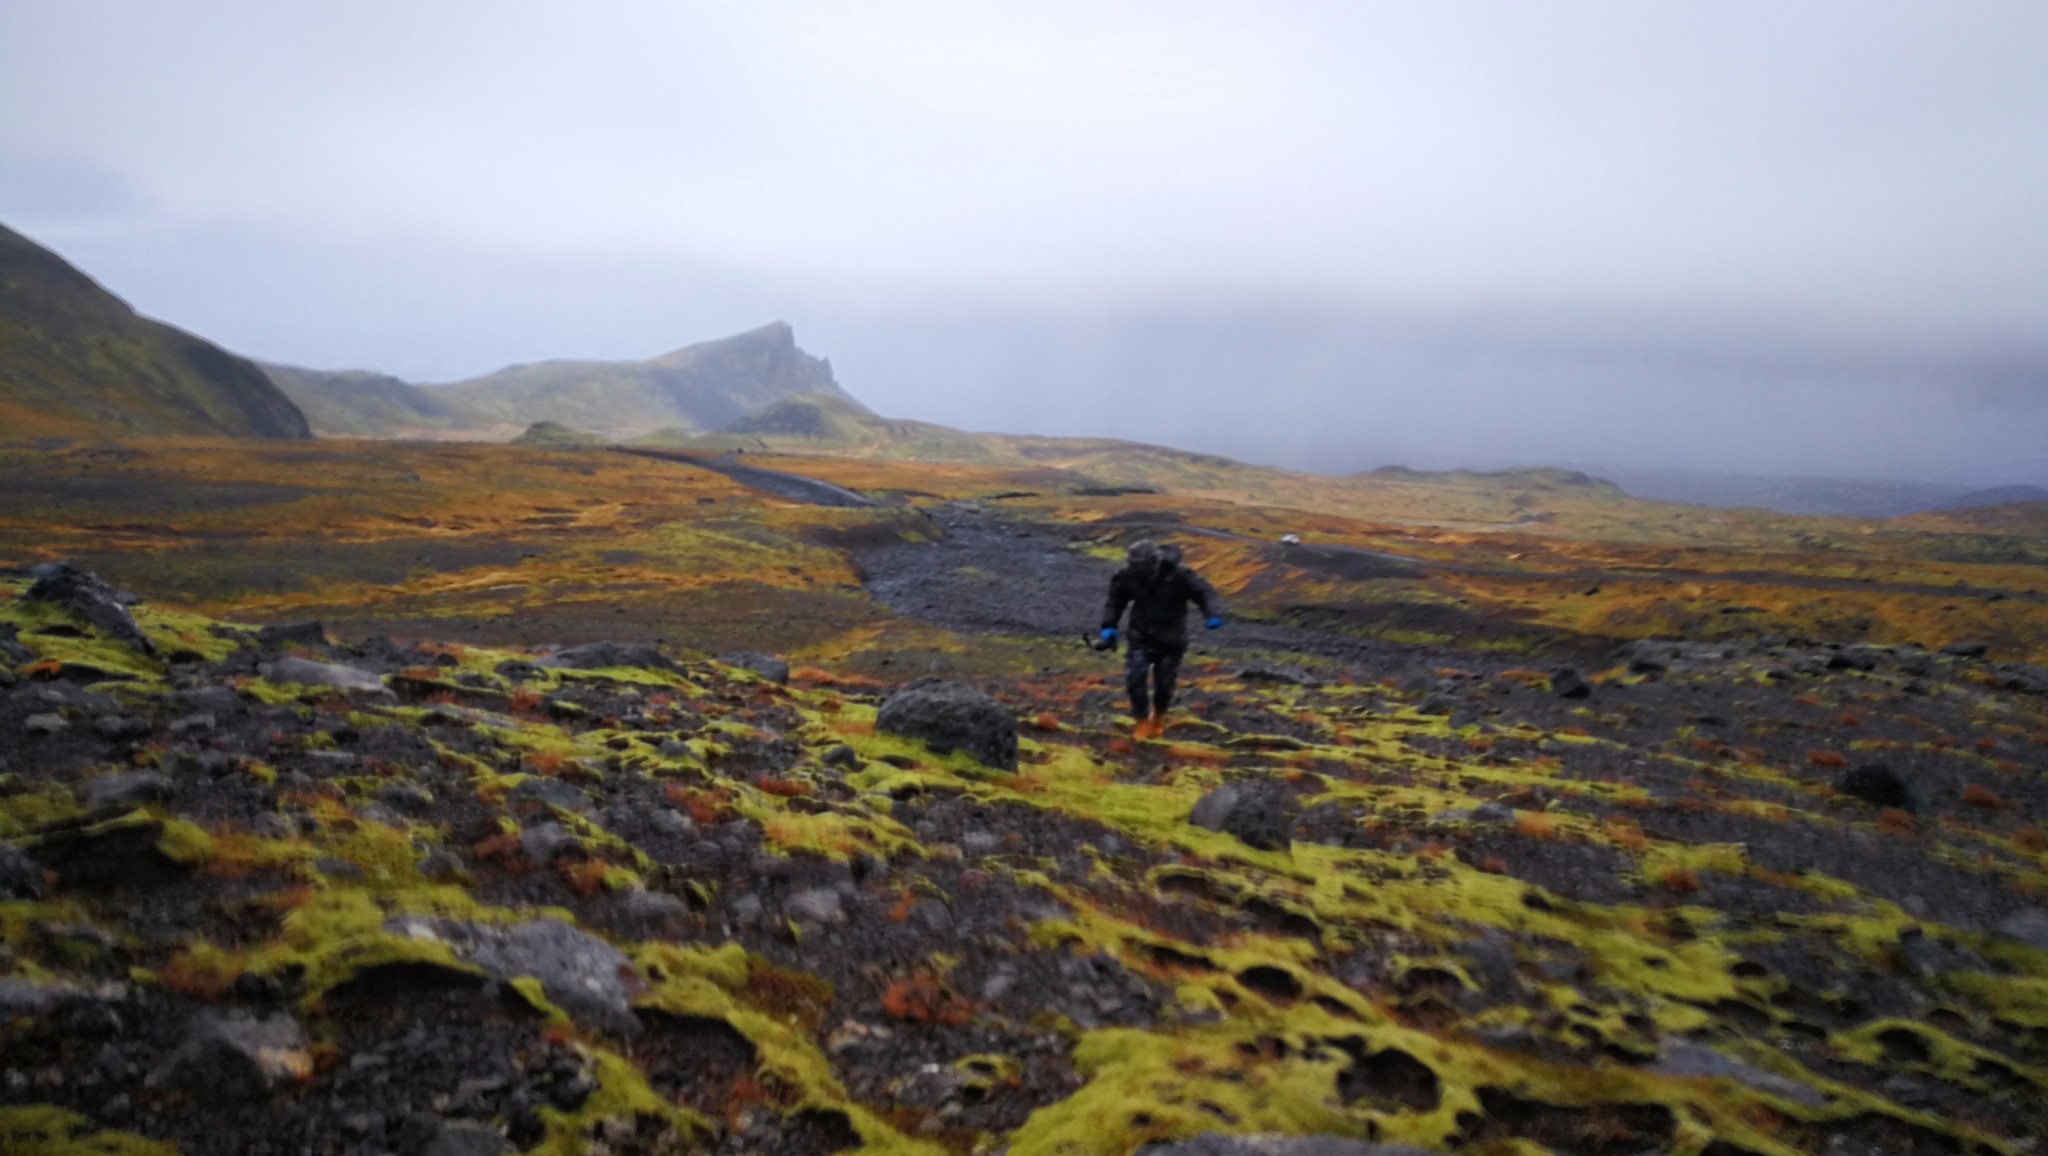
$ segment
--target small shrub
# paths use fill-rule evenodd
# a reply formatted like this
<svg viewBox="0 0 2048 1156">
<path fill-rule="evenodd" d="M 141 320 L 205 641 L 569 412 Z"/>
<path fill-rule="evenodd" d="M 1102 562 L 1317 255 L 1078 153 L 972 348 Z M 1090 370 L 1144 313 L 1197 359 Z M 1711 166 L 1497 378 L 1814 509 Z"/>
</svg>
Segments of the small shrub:
<svg viewBox="0 0 2048 1156">
<path fill-rule="evenodd" d="M 888 985 L 882 1000 L 885 1011 L 894 1018 L 919 1023 L 965 1024 L 972 1013 L 972 1004 L 951 990 L 930 971 L 921 969 Z"/>
<path fill-rule="evenodd" d="M 1971 806 L 1989 810 L 2001 810 L 2007 807 L 2007 801 L 1994 792 L 1977 784 L 1972 783 L 1966 786 L 1961 796 L 1963 802 Z"/>
<path fill-rule="evenodd" d="M 541 751 L 528 753 L 522 759 L 523 768 L 530 773 L 548 777 L 556 777 L 561 773 L 567 762 L 566 756 L 560 751 Z"/>
<path fill-rule="evenodd" d="M 1880 830 L 1888 834 L 1904 836 L 1916 833 L 1918 829 L 1918 823 L 1911 814 L 1899 808 L 1885 808 L 1878 813 L 1877 825 Z"/>
<path fill-rule="evenodd" d="M 2016 847 L 2024 851 L 2037 854 L 2048 849 L 2048 836 L 2037 826 L 2029 825 L 2020 828 L 2013 834 L 2013 842 Z"/>
<path fill-rule="evenodd" d="M 1665 868 L 1658 874 L 1658 883 L 1667 890 L 1681 894 L 1690 894 L 1698 891 L 1701 885 L 1696 872 L 1690 868 L 1680 865 L 1673 865 Z"/>
<path fill-rule="evenodd" d="M 756 781 L 755 786 L 763 792 L 774 796 L 788 798 L 807 797 L 812 793 L 809 785 L 799 781 L 782 778 L 768 774 L 762 774 Z"/>
</svg>

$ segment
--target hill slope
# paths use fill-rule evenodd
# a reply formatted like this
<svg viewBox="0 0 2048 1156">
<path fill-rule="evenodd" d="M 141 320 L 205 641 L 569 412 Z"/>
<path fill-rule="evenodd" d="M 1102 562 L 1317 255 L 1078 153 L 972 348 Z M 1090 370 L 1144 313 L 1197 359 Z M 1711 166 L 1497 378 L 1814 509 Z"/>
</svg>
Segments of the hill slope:
<svg viewBox="0 0 2048 1156">
<path fill-rule="evenodd" d="M 386 437 L 458 428 L 465 422 L 462 413 L 432 392 L 389 375 L 368 371 L 323 371 L 258 362 L 259 368 L 304 412 L 313 430 L 324 436 Z"/>
<path fill-rule="evenodd" d="M 53 252 L 0 225 L 0 426 L 17 433 L 147 436 L 180 435 L 292 438 L 311 436 L 304 414 L 256 365 L 192 335 L 144 317 Z"/>
<path fill-rule="evenodd" d="M 475 424 L 525 425 L 545 420 L 620 438 L 671 427 L 692 431 L 712 430 L 792 394 L 820 394 L 856 405 L 836 384 L 829 363 L 798 348 L 791 326 L 780 321 L 727 338 L 699 343 L 644 361 L 555 360 L 511 367 L 435 391 Z"/>
</svg>

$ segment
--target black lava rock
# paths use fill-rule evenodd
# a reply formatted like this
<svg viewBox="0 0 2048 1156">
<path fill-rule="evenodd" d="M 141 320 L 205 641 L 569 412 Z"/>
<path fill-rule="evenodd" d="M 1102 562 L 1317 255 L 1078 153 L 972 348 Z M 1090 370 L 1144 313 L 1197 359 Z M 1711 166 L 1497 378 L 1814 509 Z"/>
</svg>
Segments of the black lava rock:
<svg viewBox="0 0 2048 1156">
<path fill-rule="evenodd" d="M 1279 785 L 1270 783 L 1230 783 L 1203 796 L 1190 813 L 1189 822 L 1196 826 L 1233 835 L 1246 844 L 1258 849 L 1280 850 L 1290 845 L 1294 814 L 1293 800 Z"/>
<path fill-rule="evenodd" d="M 969 686 L 937 679 L 922 679 L 907 686 L 890 698 L 878 712 L 876 726 L 880 732 L 922 740 L 936 753 L 944 755 L 960 749 L 988 767 L 1015 771 L 1018 747 L 1016 723 L 1010 711 L 995 700 Z"/>
<path fill-rule="evenodd" d="M 679 669 L 678 665 L 651 646 L 616 642 L 597 642 L 562 650 L 541 661 L 542 666 L 572 669 L 628 668 L 673 671 Z"/>
<path fill-rule="evenodd" d="M 1590 697 L 1592 693 L 1592 685 L 1575 668 L 1563 667 L 1554 672 L 1551 679 L 1552 690 L 1559 697 L 1567 699 L 1582 699 Z"/>
<path fill-rule="evenodd" d="M 1836 789 L 1842 793 L 1861 800 L 1879 808 L 1894 808 L 1910 811 L 1917 809 L 1917 802 L 1907 784 L 1885 764 L 1873 763 L 1859 766 L 1843 774 L 1836 783 Z"/>
<path fill-rule="evenodd" d="M 317 620 L 292 624 L 265 626 L 258 630 L 257 639 L 259 645 L 268 648 L 280 648 L 288 645 L 323 646 L 326 642 L 323 624 Z"/>
<path fill-rule="evenodd" d="M 40 863 L 21 852 L 5 845 L 0 845 L 0 898 L 36 900 L 42 898 L 44 869 Z"/>
<path fill-rule="evenodd" d="M 31 568 L 36 581 L 23 596 L 25 600 L 54 602 L 64 606 L 101 633 L 145 654 L 154 655 L 157 650 L 139 628 L 118 594 L 95 574 L 66 563 L 49 563 Z"/>
<path fill-rule="evenodd" d="M 775 656 L 756 652 L 738 652 L 716 656 L 716 662 L 748 670 L 771 682 L 787 683 L 790 675 L 789 663 Z"/>
</svg>

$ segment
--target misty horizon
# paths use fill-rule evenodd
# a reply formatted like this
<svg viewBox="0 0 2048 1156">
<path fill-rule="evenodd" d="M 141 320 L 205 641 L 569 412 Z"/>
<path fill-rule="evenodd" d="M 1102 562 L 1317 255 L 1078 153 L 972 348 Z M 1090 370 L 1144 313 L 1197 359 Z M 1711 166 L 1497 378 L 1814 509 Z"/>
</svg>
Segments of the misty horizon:
<svg viewBox="0 0 2048 1156">
<path fill-rule="evenodd" d="M 445 383 L 547 358 L 638 359 L 782 318 L 877 412 L 987 431 L 1124 437 L 1316 471 L 1538 465 L 1984 484 L 2048 482 L 2048 189 L 2048 70 L 2041 59 L 2048 14 L 2027 5 L 1736 5 L 1308 6 L 1287 19 L 1226 5 L 1033 8 L 893 3 L 862 11 L 624 8 L 589 17 L 555 5 L 430 4 L 407 16 L 349 8 L 91 3 L 0 14 L 0 220 L 49 245 L 142 311 L 264 361 Z"/>
</svg>

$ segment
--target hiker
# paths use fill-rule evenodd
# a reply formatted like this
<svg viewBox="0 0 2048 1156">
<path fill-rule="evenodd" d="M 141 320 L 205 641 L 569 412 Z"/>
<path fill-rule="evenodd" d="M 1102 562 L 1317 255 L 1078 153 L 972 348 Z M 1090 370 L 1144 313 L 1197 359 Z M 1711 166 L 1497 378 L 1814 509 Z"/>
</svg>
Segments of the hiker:
<svg viewBox="0 0 2048 1156">
<path fill-rule="evenodd" d="M 1158 738 L 1164 730 L 1164 717 L 1172 702 L 1177 673 L 1187 646 L 1186 611 L 1190 602 L 1201 606 L 1209 630 L 1223 626 L 1221 602 L 1212 586 L 1182 564 L 1179 548 L 1143 539 L 1128 548 L 1126 564 L 1111 580 L 1100 635 L 1104 647 L 1114 645 L 1125 609 L 1130 608 L 1129 635 L 1126 646 L 1126 685 L 1138 738 Z"/>
</svg>

